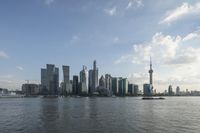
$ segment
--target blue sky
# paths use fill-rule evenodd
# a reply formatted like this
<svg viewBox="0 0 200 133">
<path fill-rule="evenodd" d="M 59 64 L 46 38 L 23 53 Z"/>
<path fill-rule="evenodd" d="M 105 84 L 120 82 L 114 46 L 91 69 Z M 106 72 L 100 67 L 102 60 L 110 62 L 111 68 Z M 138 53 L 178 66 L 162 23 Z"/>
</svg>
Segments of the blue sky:
<svg viewBox="0 0 200 133">
<path fill-rule="evenodd" d="M 179 1 L 169 0 L 165 1 L 161 0 L 86 0 L 19 0 L 15 1 L 11 0 L 0 0 L 0 63 L 1 67 L 0 72 L 0 87 L 19 89 L 26 79 L 32 82 L 40 82 L 40 68 L 44 67 L 48 63 L 55 64 L 60 67 L 60 78 L 62 81 L 61 65 L 71 65 L 71 75 L 78 74 L 84 64 L 88 69 L 92 67 L 92 61 L 96 58 L 100 73 L 101 74 L 109 73 L 114 76 L 121 76 L 129 78 L 129 82 L 140 84 L 148 81 L 148 70 L 149 56 L 152 56 L 154 71 L 154 86 L 158 91 L 162 91 L 167 88 L 170 83 L 175 87 L 179 85 L 182 90 L 189 89 L 200 89 L 199 79 L 200 77 L 200 70 L 197 69 L 200 67 L 200 47 L 198 43 L 200 40 L 200 24 L 200 3 L 196 0 L 191 0 Z"/>
</svg>

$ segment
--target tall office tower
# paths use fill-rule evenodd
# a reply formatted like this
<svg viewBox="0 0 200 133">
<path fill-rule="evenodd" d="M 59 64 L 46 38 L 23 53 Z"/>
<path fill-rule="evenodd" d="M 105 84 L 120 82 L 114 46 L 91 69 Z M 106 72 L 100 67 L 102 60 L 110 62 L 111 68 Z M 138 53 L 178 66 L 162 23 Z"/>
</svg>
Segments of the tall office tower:
<svg viewBox="0 0 200 133">
<path fill-rule="evenodd" d="M 152 86 L 153 86 L 153 75 L 152 62 L 150 57 L 150 64 L 149 77 L 149 81 Z"/>
<path fill-rule="evenodd" d="M 98 87 L 98 70 L 96 66 L 96 60 L 94 60 L 93 65 L 93 69 L 92 82 L 92 92 L 95 92 L 97 87 Z"/>
<path fill-rule="evenodd" d="M 63 70 L 63 79 L 64 83 L 70 83 L 70 67 L 68 66 L 63 66 L 65 65 L 62 66 Z"/>
<path fill-rule="evenodd" d="M 135 94 L 134 93 L 134 84 L 128 84 L 128 93 L 131 95 Z"/>
<path fill-rule="evenodd" d="M 112 92 L 112 79 L 111 75 L 107 74 L 105 76 L 105 81 L 106 89 L 108 89 L 111 94 Z"/>
<path fill-rule="evenodd" d="M 80 71 L 80 85 L 81 93 L 85 93 L 84 94 L 86 93 L 87 95 L 88 91 L 88 72 L 86 66 L 83 66 L 83 70 Z"/>
<path fill-rule="evenodd" d="M 150 84 L 143 84 L 143 92 L 144 96 L 151 96 L 152 94 L 152 90 L 151 92 L 152 85 Z"/>
<path fill-rule="evenodd" d="M 134 95 L 138 95 L 139 93 L 139 86 L 135 84 L 134 85 Z"/>
<path fill-rule="evenodd" d="M 72 90 L 73 94 L 78 94 L 79 89 L 78 91 L 79 87 L 78 80 L 78 76 L 74 75 L 73 78 L 73 83 L 72 87 L 73 89 Z"/>
<path fill-rule="evenodd" d="M 42 94 L 46 94 L 48 90 L 47 89 L 47 69 L 42 68 L 41 71 L 41 92 Z"/>
<path fill-rule="evenodd" d="M 123 79 L 123 93 L 124 95 L 128 94 L 128 82 L 127 78 L 123 78 L 122 81 Z"/>
<path fill-rule="evenodd" d="M 97 91 L 98 83 L 98 70 L 96 64 L 96 59 L 93 63 L 93 69 L 91 70 L 89 70 L 89 89 L 90 93 L 92 93 L 96 91 Z"/>
<path fill-rule="evenodd" d="M 89 74 L 88 81 L 89 81 L 88 85 L 89 93 L 92 93 L 92 88 L 93 74 L 93 70 L 89 70 Z"/>
<path fill-rule="evenodd" d="M 70 67 L 68 66 L 62 66 L 63 70 L 63 83 L 64 81 L 63 86 L 63 92 L 66 93 L 70 94 L 72 91 L 72 84 L 70 82 Z"/>
<path fill-rule="evenodd" d="M 41 69 L 41 85 L 46 89 L 44 90 L 47 91 L 42 94 L 56 95 L 58 94 L 59 84 L 59 69 L 54 66 L 56 65 L 48 64 L 46 65 L 46 69 Z"/>
<path fill-rule="evenodd" d="M 58 94 L 59 88 L 59 68 L 55 67 L 54 80 L 55 84 L 54 82 L 54 86 L 56 93 L 57 94 Z"/>
<path fill-rule="evenodd" d="M 168 95 L 173 95 L 173 90 L 172 85 L 169 85 L 168 90 Z"/>
<path fill-rule="evenodd" d="M 123 94 L 124 96 L 123 91 L 123 81 L 121 77 L 120 77 L 118 81 L 118 87 L 119 91 L 118 89 L 118 94 L 122 96 Z"/>
<path fill-rule="evenodd" d="M 106 88 L 106 84 L 105 86 L 106 82 L 105 84 L 105 79 L 103 75 L 102 75 L 100 79 L 99 80 L 99 87 L 102 88 Z"/>
<path fill-rule="evenodd" d="M 177 86 L 176 91 L 176 95 L 180 95 L 180 88 L 181 87 Z"/>
<path fill-rule="evenodd" d="M 118 82 L 118 78 L 114 77 L 116 78 L 112 78 L 112 90 L 113 94 L 117 95 L 119 91 Z"/>
</svg>

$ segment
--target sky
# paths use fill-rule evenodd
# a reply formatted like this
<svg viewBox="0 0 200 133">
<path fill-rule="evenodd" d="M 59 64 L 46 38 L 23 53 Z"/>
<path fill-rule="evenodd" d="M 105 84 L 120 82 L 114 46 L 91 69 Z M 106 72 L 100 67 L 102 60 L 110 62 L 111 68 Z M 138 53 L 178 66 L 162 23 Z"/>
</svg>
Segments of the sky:
<svg viewBox="0 0 200 133">
<path fill-rule="evenodd" d="M 142 89 L 141 84 L 149 82 L 148 77 L 150 55 L 153 63 L 154 87 L 158 92 L 163 92 L 171 84 L 175 90 L 176 86 L 180 86 L 182 91 L 186 89 L 193 90 L 200 90 L 200 17 L 200 2 L 197 0 L 180 0 L 178 1 L 172 0 L 75 0 L 0 0 L 0 88 L 17 89 L 21 89 L 21 84 L 26 83 L 26 79 L 33 83 L 40 83 L 40 69 L 45 67 L 48 64 L 54 64 L 60 68 L 60 81 L 62 81 L 62 74 L 61 65 L 68 65 L 72 68 L 70 75 L 78 75 L 84 64 L 91 70 L 93 60 L 97 60 L 97 65 L 99 69 L 99 76 L 107 73 L 117 77 L 126 77 L 132 83 L 140 85 L 140 89 Z"/>
</svg>

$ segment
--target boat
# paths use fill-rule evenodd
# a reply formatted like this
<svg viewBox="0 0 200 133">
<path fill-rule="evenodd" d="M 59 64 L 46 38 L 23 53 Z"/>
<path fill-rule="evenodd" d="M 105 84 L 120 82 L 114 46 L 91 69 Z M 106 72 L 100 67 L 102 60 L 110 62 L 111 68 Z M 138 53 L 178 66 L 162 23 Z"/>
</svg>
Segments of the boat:
<svg viewBox="0 0 200 133">
<path fill-rule="evenodd" d="M 143 97 L 142 100 L 164 100 L 166 98 L 162 97 Z"/>
<path fill-rule="evenodd" d="M 21 95 L 14 93 L 10 93 L 6 94 L 0 94 L 0 98 L 23 98 L 24 96 L 25 95 Z"/>
</svg>

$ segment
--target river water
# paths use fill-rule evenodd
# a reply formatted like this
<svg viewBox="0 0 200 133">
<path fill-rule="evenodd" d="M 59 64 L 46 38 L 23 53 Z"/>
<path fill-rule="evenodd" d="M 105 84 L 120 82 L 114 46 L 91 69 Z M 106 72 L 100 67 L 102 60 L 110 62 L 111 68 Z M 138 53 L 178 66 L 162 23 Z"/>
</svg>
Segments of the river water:
<svg viewBox="0 0 200 133">
<path fill-rule="evenodd" d="M 99 98 L 101 97 L 91 98 L 83 97 L 81 98 L 59 98 L 55 99 L 41 98 L 26 98 L 0 99 L 0 133 L 135 133 L 181 133 L 185 132 L 190 133 L 200 133 L 200 97 L 168 97 L 164 100 L 141 100 L 141 97 L 110 98 Z"/>
</svg>

